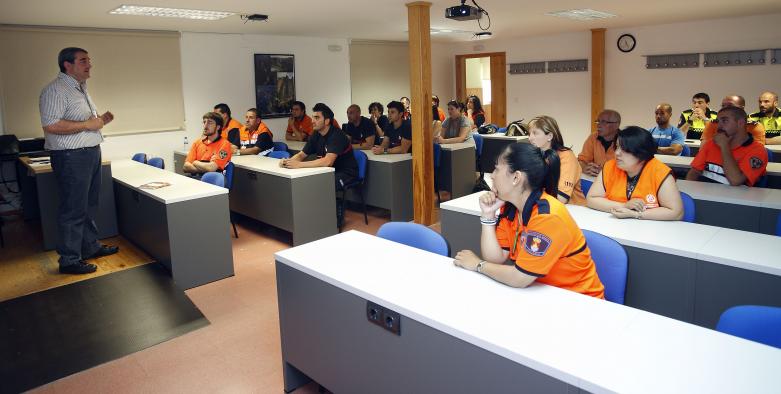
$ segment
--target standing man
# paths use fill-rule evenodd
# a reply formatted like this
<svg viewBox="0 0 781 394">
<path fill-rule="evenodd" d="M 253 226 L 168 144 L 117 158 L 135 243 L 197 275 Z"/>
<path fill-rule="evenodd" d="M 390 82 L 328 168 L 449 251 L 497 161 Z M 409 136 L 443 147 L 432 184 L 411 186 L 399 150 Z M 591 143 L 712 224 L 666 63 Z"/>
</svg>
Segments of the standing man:
<svg viewBox="0 0 781 394">
<path fill-rule="evenodd" d="M 80 48 L 71 47 L 61 50 L 58 56 L 59 75 L 42 90 L 39 100 L 42 127 L 45 135 L 45 148 L 50 151 L 52 168 L 55 176 L 59 196 L 57 251 L 59 255 L 59 273 L 84 274 L 96 271 L 97 266 L 84 261 L 117 253 L 119 247 L 102 245 L 97 241 L 98 233 L 93 214 L 98 207 L 101 178 L 101 153 L 100 144 L 104 141 L 100 130 L 114 119 L 113 113 L 106 111 L 101 116 L 87 92 L 86 81 L 90 76 L 91 64 L 87 51 Z"/>
<path fill-rule="evenodd" d="M 747 113 L 741 108 L 736 106 L 728 106 L 721 109 L 718 113 L 718 131 L 712 139 L 704 143 L 691 164 L 691 168 L 686 176 L 686 180 L 711 182 L 734 186 L 743 185 L 752 186 L 765 172 L 767 164 L 767 152 L 764 146 L 755 140 L 746 130 Z"/>
<path fill-rule="evenodd" d="M 648 130 L 657 144 L 657 153 L 667 155 L 681 155 L 685 141 L 684 135 L 677 127 L 670 125 L 670 120 L 672 113 L 671 105 L 666 103 L 660 103 L 655 110 L 655 120 L 657 125 Z"/>
<path fill-rule="evenodd" d="M 692 98 L 692 109 L 685 110 L 681 113 L 678 127 L 685 135 L 687 139 L 691 139 L 700 140 L 706 125 L 717 118 L 717 113 L 708 107 L 710 99 L 709 95 L 705 93 L 697 93 Z"/>
<path fill-rule="evenodd" d="M 596 123 L 597 129 L 597 133 L 592 133 L 584 143 L 581 151 L 578 156 L 578 160 L 584 173 L 593 176 L 597 176 L 601 171 L 604 164 L 608 161 L 615 158 L 616 139 L 618 131 L 620 127 L 621 117 L 617 111 L 606 109 L 599 113 Z"/>
<path fill-rule="evenodd" d="M 286 140 L 302 141 L 306 141 L 313 131 L 312 119 L 305 113 L 306 108 L 304 103 L 300 101 L 293 101 L 291 108 L 291 116 L 288 120 L 288 126 L 286 130 Z"/>
<path fill-rule="evenodd" d="M 348 123 L 344 124 L 343 131 L 350 137 L 354 149 L 371 149 L 374 144 L 376 131 L 375 128 L 375 123 L 361 115 L 361 110 L 359 106 L 355 104 L 353 104 L 348 107 L 347 112 Z"/>
<path fill-rule="evenodd" d="M 223 120 L 222 125 L 221 137 L 224 139 L 227 139 L 230 132 L 234 131 L 238 133 L 241 128 L 241 123 L 231 117 L 231 111 L 228 105 L 224 103 L 220 103 L 214 106 L 214 112 L 220 115 Z"/>
<path fill-rule="evenodd" d="M 778 96 L 775 92 L 765 91 L 759 97 L 758 103 L 759 105 L 759 111 L 749 115 L 749 119 L 764 126 L 766 139 L 765 142 L 766 145 L 774 145 L 781 144 L 781 110 L 778 106 Z"/>
</svg>

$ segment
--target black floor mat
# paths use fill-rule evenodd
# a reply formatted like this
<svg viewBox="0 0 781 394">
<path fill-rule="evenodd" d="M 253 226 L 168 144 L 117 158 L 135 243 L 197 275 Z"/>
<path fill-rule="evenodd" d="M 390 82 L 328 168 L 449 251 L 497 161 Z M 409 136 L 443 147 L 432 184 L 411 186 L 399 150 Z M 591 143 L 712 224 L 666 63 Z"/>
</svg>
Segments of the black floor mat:
<svg viewBox="0 0 781 394">
<path fill-rule="evenodd" d="M 11 393 L 24 391 L 138 351 L 208 325 L 208 321 L 184 293 L 176 287 L 169 273 L 162 266 L 153 263 L 25 296 L 0 303 L 0 393 Z"/>
</svg>

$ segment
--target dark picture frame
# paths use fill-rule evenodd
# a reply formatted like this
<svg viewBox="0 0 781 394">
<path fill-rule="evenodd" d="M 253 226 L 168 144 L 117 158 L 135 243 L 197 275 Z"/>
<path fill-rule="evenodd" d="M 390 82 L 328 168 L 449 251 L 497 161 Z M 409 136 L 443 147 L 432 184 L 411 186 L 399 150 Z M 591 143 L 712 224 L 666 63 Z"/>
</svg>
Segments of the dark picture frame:
<svg viewBox="0 0 781 394">
<path fill-rule="evenodd" d="M 293 54 L 254 54 L 255 86 L 256 106 L 262 118 L 279 118 L 290 117 L 292 102 L 296 100 L 295 81 L 295 59 Z"/>
</svg>

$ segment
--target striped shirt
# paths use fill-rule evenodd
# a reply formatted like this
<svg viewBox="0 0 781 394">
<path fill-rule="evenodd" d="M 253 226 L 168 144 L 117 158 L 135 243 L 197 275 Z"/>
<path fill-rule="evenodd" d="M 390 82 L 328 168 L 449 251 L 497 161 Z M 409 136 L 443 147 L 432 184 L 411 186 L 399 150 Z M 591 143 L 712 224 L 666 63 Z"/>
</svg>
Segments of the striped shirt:
<svg viewBox="0 0 781 394">
<path fill-rule="evenodd" d="M 46 86 L 40 94 L 39 105 L 42 126 L 46 127 L 56 123 L 61 120 L 75 121 L 79 122 L 87 120 L 94 116 L 98 116 L 97 110 L 86 89 L 86 83 L 80 83 L 74 78 L 60 71 L 57 78 Z M 63 134 L 45 133 L 45 149 L 56 150 L 73 149 L 96 146 L 103 142 L 103 136 L 99 130 L 87 130 L 71 134 Z"/>
</svg>

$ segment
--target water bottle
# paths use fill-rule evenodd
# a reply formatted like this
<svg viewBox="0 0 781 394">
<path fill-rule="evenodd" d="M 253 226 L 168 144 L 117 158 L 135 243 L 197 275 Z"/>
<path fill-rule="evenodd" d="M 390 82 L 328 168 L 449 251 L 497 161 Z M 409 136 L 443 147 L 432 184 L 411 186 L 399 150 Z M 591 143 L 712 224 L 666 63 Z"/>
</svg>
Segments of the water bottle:
<svg viewBox="0 0 781 394">
<path fill-rule="evenodd" d="M 184 147 L 183 149 L 186 153 L 189 149 L 188 139 L 186 135 L 184 138 Z"/>
</svg>

